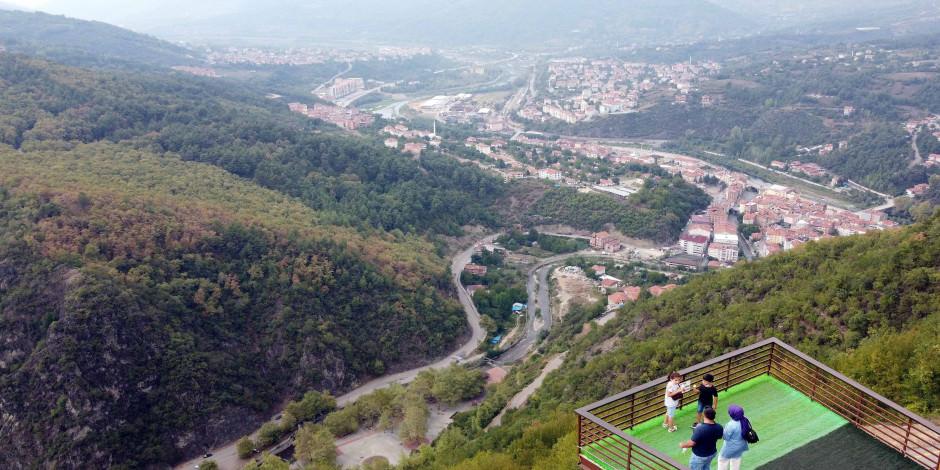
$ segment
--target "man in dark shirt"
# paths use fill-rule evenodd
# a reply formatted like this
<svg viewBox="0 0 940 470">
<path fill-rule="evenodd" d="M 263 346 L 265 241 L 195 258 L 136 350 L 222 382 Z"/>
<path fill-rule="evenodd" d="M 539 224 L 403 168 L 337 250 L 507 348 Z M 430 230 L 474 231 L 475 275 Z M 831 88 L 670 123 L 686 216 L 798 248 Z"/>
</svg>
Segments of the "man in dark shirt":
<svg viewBox="0 0 940 470">
<path fill-rule="evenodd" d="M 679 444 L 681 448 L 692 448 L 692 453 L 689 464 L 691 470 L 709 470 L 711 461 L 715 456 L 717 452 L 717 441 L 723 437 L 723 427 L 715 422 L 716 413 L 713 408 L 707 407 L 703 411 L 704 422 L 695 428 L 691 437 L 688 441 Z"/>
<path fill-rule="evenodd" d="M 699 397 L 698 395 L 696 422 L 692 424 L 693 429 L 702 422 L 703 410 L 708 407 L 717 410 L 718 404 L 718 392 L 713 382 L 715 377 L 711 374 L 704 374 L 702 382 L 698 385 Z"/>
</svg>

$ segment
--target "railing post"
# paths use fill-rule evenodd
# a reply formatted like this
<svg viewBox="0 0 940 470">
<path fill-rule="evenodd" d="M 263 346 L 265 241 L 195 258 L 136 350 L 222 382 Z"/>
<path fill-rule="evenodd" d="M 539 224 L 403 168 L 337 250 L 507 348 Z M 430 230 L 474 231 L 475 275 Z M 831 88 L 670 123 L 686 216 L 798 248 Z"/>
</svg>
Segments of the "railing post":
<svg viewBox="0 0 940 470">
<path fill-rule="evenodd" d="M 856 404 L 855 419 L 857 427 L 861 428 L 862 422 L 862 415 L 863 411 L 862 409 L 862 405 L 864 401 L 865 395 L 860 389 L 858 392 L 858 400 Z"/>
<path fill-rule="evenodd" d="M 633 444 L 629 442 L 627 442 L 628 446 L 627 459 L 627 468 L 632 468 L 632 454 Z"/>
<path fill-rule="evenodd" d="M 907 455 L 906 450 L 907 450 L 910 434 L 913 422 L 913 419 L 909 417 L 908 419 L 908 423 L 904 440 L 902 451 L 902 455 L 906 457 Z"/>
<path fill-rule="evenodd" d="M 577 415 L 578 419 L 578 442 L 579 452 L 580 454 L 580 450 L 583 446 L 583 440 L 582 421 L 583 417 L 579 414 Z"/>
<path fill-rule="evenodd" d="M 774 358 L 775 347 L 775 343 L 770 343 L 770 354 L 768 359 L 767 374 L 772 376 L 771 372 Z"/>
<path fill-rule="evenodd" d="M 812 376 L 812 387 L 810 397 L 811 401 L 816 401 L 816 394 L 817 384 L 820 379 L 819 372 L 819 368 L 814 365 Z"/>
<path fill-rule="evenodd" d="M 635 399 L 636 395 L 635 393 L 631 395 L 630 417 L 629 428 L 627 429 L 631 429 L 634 427 L 635 423 Z"/>
<path fill-rule="evenodd" d="M 731 365 L 733 358 L 729 358 L 728 361 L 726 369 L 725 385 L 724 389 L 727 390 L 731 385 L 730 383 Z"/>
</svg>

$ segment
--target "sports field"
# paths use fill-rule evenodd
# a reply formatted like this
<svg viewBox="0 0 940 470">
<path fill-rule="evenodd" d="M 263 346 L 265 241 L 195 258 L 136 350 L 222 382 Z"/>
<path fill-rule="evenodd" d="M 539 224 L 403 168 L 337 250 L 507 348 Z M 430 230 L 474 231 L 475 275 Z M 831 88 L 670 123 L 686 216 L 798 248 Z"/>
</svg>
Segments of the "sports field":
<svg viewBox="0 0 940 470">
<path fill-rule="evenodd" d="M 783 383 L 769 376 L 762 376 L 728 389 L 719 395 L 718 423 L 728 423 L 727 407 L 731 404 L 741 405 L 761 439 L 759 443 L 751 445 L 749 451 L 744 454 L 742 468 L 757 468 L 766 464 L 774 468 L 817 468 L 830 470 L 834 468 L 884 468 L 911 469 L 920 468 L 890 449 L 851 426 L 846 420 Z M 661 426 L 662 417 L 657 417 L 626 432 L 683 464 L 688 463 L 689 453 L 682 453 L 678 445 L 691 436 L 696 409 L 694 396 L 686 398 L 686 404 L 676 415 L 677 432 L 670 433 Z M 839 455 L 851 460 L 840 459 L 843 465 L 833 465 L 833 457 Z M 590 448 L 584 448 L 581 453 L 590 458 Z M 608 465 L 601 465 L 604 469 L 615 470 Z M 599 459 L 591 459 L 597 463 Z"/>
</svg>

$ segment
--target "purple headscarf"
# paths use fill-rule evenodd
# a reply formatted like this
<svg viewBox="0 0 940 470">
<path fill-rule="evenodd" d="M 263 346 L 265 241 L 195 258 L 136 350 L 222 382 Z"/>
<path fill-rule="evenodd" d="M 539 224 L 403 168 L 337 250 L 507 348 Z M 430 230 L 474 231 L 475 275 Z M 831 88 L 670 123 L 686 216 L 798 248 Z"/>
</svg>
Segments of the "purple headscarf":
<svg viewBox="0 0 940 470">
<path fill-rule="evenodd" d="M 729 406 L 728 411 L 729 415 L 732 419 L 741 423 L 741 429 L 742 437 L 747 434 L 751 427 L 750 423 L 746 416 L 745 416 L 743 408 L 738 405 L 733 404 Z"/>
</svg>

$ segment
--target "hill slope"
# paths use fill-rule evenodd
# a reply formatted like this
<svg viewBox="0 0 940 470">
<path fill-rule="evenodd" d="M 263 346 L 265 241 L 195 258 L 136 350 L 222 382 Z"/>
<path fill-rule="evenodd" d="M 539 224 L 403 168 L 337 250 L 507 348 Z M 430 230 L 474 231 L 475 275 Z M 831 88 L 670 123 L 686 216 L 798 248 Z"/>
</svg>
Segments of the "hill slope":
<svg viewBox="0 0 940 470">
<path fill-rule="evenodd" d="M 286 394 L 311 389 L 342 390 L 371 375 L 446 352 L 465 327 L 460 306 L 443 296 L 449 288 L 446 265 L 428 244 L 415 239 L 365 233 L 321 223 L 319 215 L 297 201 L 246 182 L 219 169 L 110 144 L 92 144 L 69 149 L 21 153 L 8 148 L 0 151 L 0 345 L 0 410 L 5 418 L 1 463 L 6 469 L 39 464 L 66 468 L 115 466 L 133 468 L 156 463 L 170 463 L 213 444 L 205 439 L 244 432 Z"/>
<path fill-rule="evenodd" d="M 550 375 L 525 409 L 508 415 L 501 426 L 483 433 L 488 411 L 483 409 L 457 420 L 459 425 L 442 435 L 435 445 L 403 464 L 406 469 L 451 468 L 573 468 L 578 463 L 573 409 L 676 370 L 775 335 L 914 411 L 931 416 L 940 414 L 940 260 L 940 216 L 929 221 L 904 229 L 811 243 L 787 253 L 698 278 L 661 297 L 644 300 L 624 308 L 618 316 L 602 328 L 592 328 L 564 347 L 571 347 L 562 368 Z M 568 313 L 557 338 L 570 338 L 582 331 L 582 323 L 600 310 L 581 308 Z"/>
<path fill-rule="evenodd" d="M 0 445 L 2 467 L 131 468 L 169 464 L 253 429 L 282 399 L 310 389 L 346 390 L 363 379 L 427 360 L 448 351 L 467 328 L 460 307 L 453 301 L 446 263 L 423 235 L 459 231 L 461 224 L 493 221 L 486 204 L 500 193 L 502 182 L 478 169 L 441 156 L 412 157 L 290 114 L 284 105 L 232 84 L 163 73 L 86 70 L 4 53 L 0 57 L 0 345 L 0 412 L 5 439 Z"/>
<path fill-rule="evenodd" d="M 0 43 L 10 51 L 37 55 L 72 64 L 91 65 L 103 65 L 116 62 L 161 67 L 191 64 L 197 62 L 188 50 L 158 39 L 100 22 L 87 21 L 35 12 L 16 11 L 0 9 Z"/>
<path fill-rule="evenodd" d="M 494 218 L 487 206 L 500 195 L 503 187 L 502 180 L 473 166 L 432 154 L 417 160 L 384 147 L 381 143 L 345 135 L 289 113 L 284 102 L 264 99 L 261 94 L 232 83 L 165 74 L 89 71 L 26 58 L 0 55 L 0 80 L 10 85 L 0 90 L 0 142 L 27 149 L 47 141 L 74 140 L 88 143 L 103 140 L 132 142 L 160 153 L 171 152 L 189 160 L 213 164 L 261 185 L 298 198 L 311 207 L 328 213 L 323 216 L 344 224 L 414 232 L 457 233 L 461 225 L 476 223 L 493 224 Z"/>
</svg>

